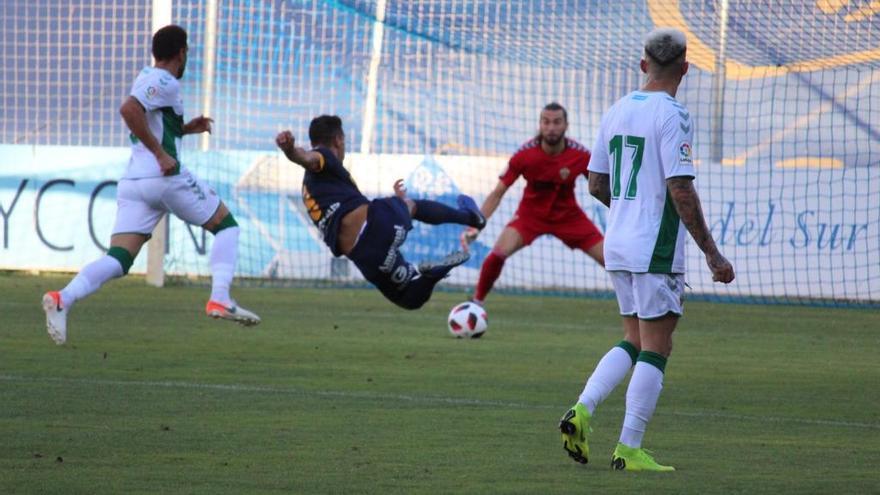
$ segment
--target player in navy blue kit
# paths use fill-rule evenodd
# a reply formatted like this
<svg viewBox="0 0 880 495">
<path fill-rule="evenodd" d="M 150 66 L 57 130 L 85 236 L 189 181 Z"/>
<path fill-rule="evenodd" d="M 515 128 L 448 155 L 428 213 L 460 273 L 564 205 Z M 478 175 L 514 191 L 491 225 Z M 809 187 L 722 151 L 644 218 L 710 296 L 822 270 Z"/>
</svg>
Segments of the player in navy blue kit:
<svg viewBox="0 0 880 495">
<path fill-rule="evenodd" d="M 485 219 L 473 199 L 464 195 L 458 196 L 458 209 L 431 200 L 413 200 L 407 197 L 402 179 L 394 183 L 395 196 L 369 200 L 361 193 L 350 174 L 342 165 L 345 152 L 345 139 L 341 119 L 337 116 L 322 115 L 311 120 L 309 134 L 313 149 L 309 151 L 296 146 L 293 134 L 289 131 L 278 133 L 276 143 L 288 159 L 300 165 L 306 170 L 303 180 L 303 200 L 311 219 L 322 235 L 334 256 L 346 256 L 355 264 L 367 280 L 374 284 L 387 299 L 406 309 L 418 309 L 429 299 L 436 283 L 447 275 L 451 269 L 467 261 L 469 255 L 464 251 L 457 251 L 436 262 L 422 262 L 418 267 L 406 261 L 399 250 L 412 226 L 412 219 L 431 224 L 455 223 L 482 229 L 485 225 Z"/>
</svg>

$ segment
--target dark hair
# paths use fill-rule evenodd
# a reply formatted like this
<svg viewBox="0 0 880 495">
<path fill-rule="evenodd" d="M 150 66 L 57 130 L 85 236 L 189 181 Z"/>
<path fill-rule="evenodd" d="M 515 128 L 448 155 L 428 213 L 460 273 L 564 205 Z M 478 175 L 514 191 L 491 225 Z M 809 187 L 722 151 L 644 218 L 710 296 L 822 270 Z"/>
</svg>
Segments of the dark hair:
<svg viewBox="0 0 880 495">
<path fill-rule="evenodd" d="M 154 58 L 158 61 L 170 59 L 174 57 L 183 49 L 187 47 L 187 33 L 182 27 L 175 25 L 169 25 L 160 29 L 153 35 L 152 42 L 152 53 Z"/>
<path fill-rule="evenodd" d="M 556 102 L 553 102 L 546 104 L 542 111 L 546 110 L 553 111 L 562 111 L 564 119 L 567 123 L 567 111 L 563 106 Z"/>
<path fill-rule="evenodd" d="M 333 144 L 333 139 L 339 135 L 344 135 L 341 118 L 334 115 L 322 115 L 312 120 L 309 127 L 309 137 L 313 146 L 322 145 L 328 146 Z"/>
<path fill-rule="evenodd" d="M 686 39 L 683 33 L 674 29 L 663 28 L 655 30 L 648 34 L 645 43 L 644 49 L 646 56 L 658 66 L 663 67 L 669 66 L 675 62 L 683 62 L 686 49 Z"/>
</svg>

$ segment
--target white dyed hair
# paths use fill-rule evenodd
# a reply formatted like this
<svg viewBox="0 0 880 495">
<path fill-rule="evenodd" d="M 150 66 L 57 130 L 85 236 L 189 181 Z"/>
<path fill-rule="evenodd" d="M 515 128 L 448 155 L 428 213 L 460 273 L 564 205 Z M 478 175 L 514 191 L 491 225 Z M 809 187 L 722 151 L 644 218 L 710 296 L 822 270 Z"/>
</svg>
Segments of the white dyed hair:
<svg viewBox="0 0 880 495">
<path fill-rule="evenodd" d="M 645 38 L 645 52 L 655 61 L 662 66 L 667 65 L 683 54 L 686 49 L 686 40 L 685 36 L 681 31 L 671 28 L 658 28 L 649 33 Z"/>
</svg>

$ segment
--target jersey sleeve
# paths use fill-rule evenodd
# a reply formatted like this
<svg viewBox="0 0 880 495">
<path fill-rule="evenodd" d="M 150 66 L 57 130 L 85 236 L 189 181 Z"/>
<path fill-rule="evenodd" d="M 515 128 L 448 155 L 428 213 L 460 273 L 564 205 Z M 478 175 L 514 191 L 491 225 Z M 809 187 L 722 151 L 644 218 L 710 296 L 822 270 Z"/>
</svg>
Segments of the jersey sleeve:
<svg viewBox="0 0 880 495">
<path fill-rule="evenodd" d="M 609 144 L 605 137 L 604 128 L 606 119 L 603 117 L 597 136 L 596 142 L 592 150 L 588 166 L 588 173 L 593 172 L 603 174 L 609 174 Z"/>
<path fill-rule="evenodd" d="M 693 120 L 686 109 L 677 103 L 673 103 L 666 114 L 661 128 L 660 143 L 660 154 L 665 178 L 678 177 L 695 177 L 695 172 L 693 164 L 693 152 L 692 147 L 694 131 L 693 126 Z"/>
<path fill-rule="evenodd" d="M 169 75 L 162 75 L 157 78 L 153 77 L 148 77 L 140 79 L 136 82 L 131 91 L 130 95 L 138 100 L 145 110 L 150 111 L 166 107 L 172 107 L 177 108 L 179 92 L 179 85 L 178 81 Z"/>
<path fill-rule="evenodd" d="M 508 187 L 512 185 L 522 173 L 522 153 L 518 152 L 512 156 L 508 163 L 508 165 L 502 174 L 499 175 L 499 180 Z"/>
<path fill-rule="evenodd" d="M 320 169 L 317 173 L 329 172 L 339 176 L 340 169 L 344 172 L 344 168 L 337 158 L 328 149 L 321 147 L 313 149 L 313 151 L 318 153 L 321 157 L 321 162 Z"/>
</svg>

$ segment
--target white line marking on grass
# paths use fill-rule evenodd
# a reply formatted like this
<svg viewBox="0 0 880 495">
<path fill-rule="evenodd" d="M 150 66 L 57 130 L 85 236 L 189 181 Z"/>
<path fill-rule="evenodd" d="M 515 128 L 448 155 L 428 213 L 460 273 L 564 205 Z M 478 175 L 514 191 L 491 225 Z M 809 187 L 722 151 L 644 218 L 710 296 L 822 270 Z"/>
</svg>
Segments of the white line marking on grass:
<svg viewBox="0 0 880 495">
<path fill-rule="evenodd" d="M 308 390 L 285 387 L 277 387 L 237 384 L 217 384 L 177 381 L 114 380 L 46 377 L 32 377 L 0 374 L 0 381 L 54 384 L 69 384 L 132 387 L 182 389 L 255 393 L 264 393 L 318 397 L 334 397 L 356 399 L 408 402 L 420 404 L 444 404 L 456 406 L 499 407 L 522 409 L 563 411 L 565 406 L 452 397 L 380 393 L 363 391 L 327 390 Z M 870 423 L 835 420 L 743 415 L 716 411 L 678 411 L 660 410 L 654 414 L 696 418 L 715 418 L 732 420 L 815 425 L 880 430 L 880 423 Z"/>
<path fill-rule="evenodd" d="M 372 400 L 394 400 L 402 402 L 427 403 L 491 407 L 506 407 L 522 409 L 551 409 L 551 406 L 533 404 L 439 396 L 417 396 L 359 391 L 308 390 L 285 387 L 277 387 L 237 384 L 216 384 L 176 381 L 111 380 L 46 377 L 31 377 L 8 375 L 0 375 L 0 381 L 15 382 L 45 383 L 111 386 L 136 386 L 150 388 L 174 388 L 199 390 L 267 393 L 287 395 L 326 397 L 335 397 Z"/>
</svg>

